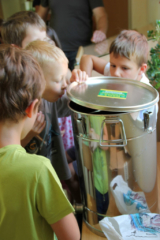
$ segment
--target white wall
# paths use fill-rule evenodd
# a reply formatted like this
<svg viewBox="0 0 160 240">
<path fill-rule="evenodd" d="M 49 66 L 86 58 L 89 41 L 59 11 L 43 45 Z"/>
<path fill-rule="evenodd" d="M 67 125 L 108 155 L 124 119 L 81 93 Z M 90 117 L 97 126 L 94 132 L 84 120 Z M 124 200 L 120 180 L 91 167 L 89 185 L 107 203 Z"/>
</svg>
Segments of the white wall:
<svg viewBox="0 0 160 240">
<path fill-rule="evenodd" d="M 148 24 L 148 20 L 147 13 L 148 15 L 147 11 L 148 12 L 147 8 L 148 0 L 128 0 L 129 2 L 129 25 L 130 23 L 129 28 L 131 29 L 135 29 L 143 27 L 143 26 Z M 151 0 L 153 1 L 155 0 Z"/>
<path fill-rule="evenodd" d="M 149 23 L 155 24 L 156 20 L 160 19 L 160 1 L 158 0 L 148 0 L 148 19 Z"/>
<path fill-rule="evenodd" d="M 29 8 L 27 8 L 27 5 L 29 4 L 25 5 L 25 2 L 29 3 L 30 5 L 31 6 L 32 6 L 32 2 L 28 2 L 25 0 L 1 0 L 2 9 L 3 13 L 3 18 L 5 19 L 9 17 L 13 14 L 19 11 L 25 10 L 29 10 Z"/>
<path fill-rule="evenodd" d="M 150 24 L 155 24 L 155 23 L 157 19 L 160 19 L 160 1 L 158 0 L 128 0 L 129 6 L 129 28 L 134 29 L 139 29 Z"/>
</svg>

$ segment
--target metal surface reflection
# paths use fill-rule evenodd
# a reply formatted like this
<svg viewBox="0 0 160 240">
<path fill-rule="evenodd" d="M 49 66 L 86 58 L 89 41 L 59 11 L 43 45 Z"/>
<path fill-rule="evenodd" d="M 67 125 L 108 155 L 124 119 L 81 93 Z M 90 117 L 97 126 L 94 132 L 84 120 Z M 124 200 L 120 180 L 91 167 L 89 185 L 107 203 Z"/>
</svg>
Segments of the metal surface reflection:
<svg viewBox="0 0 160 240">
<path fill-rule="evenodd" d="M 99 235 L 104 236 L 99 226 L 99 221 L 105 216 L 117 216 L 121 214 L 127 214 L 139 212 L 158 212 L 158 199 L 156 175 L 157 168 L 156 143 L 156 105 L 146 109 L 132 113 L 115 113 L 102 111 L 97 112 L 92 109 L 86 108 L 71 102 L 69 105 L 72 111 L 72 116 L 75 144 L 78 154 L 77 159 L 80 178 L 82 185 L 81 191 L 84 208 L 84 219 L 90 229 Z"/>
</svg>

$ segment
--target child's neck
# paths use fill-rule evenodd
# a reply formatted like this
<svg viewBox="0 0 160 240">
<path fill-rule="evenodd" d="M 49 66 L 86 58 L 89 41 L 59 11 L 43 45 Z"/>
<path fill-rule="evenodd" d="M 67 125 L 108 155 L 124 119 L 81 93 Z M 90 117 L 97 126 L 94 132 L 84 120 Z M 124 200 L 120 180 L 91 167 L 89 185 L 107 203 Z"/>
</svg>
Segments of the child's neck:
<svg viewBox="0 0 160 240">
<path fill-rule="evenodd" d="M 0 122 L 0 148 L 4 147 L 8 145 L 11 145 L 16 144 L 20 145 L 21 133 L 21 125 L 14 123 L 10 121 L 6 121 L 4 122 Z"/>
</svg>

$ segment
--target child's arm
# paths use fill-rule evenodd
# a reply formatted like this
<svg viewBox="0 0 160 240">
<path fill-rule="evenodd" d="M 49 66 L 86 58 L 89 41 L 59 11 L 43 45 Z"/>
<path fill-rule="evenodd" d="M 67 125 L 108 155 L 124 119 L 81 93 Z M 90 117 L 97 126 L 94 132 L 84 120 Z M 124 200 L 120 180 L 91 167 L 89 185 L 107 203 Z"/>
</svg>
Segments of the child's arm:
<svg viewBox="0 0 160 240">
<path fill-rule="evenodd" d="M 42 168 L 38 168 L 40 172 L 38 176 L 38 182 L 36 190 L 36 203 L 37 209 L 41 216 L 48 222 L 55 233 L 58 239 L 59 240 L 80 240 L 80 236 L 79 227 L 78 228 L 77 222 L 73 214 L 74 210 L 72 206 L 68 200 L 63 190 L 59 179 L 51 163 L 48 159 L 45 159 L 41 167 Z M 40 159 L 44 158 L 41 156 L 35 156 Z"/>
<path fill-rule="evenodd" d="M 56 235 L 58 239 L 59 240 L 80 240 L 80 233 L 77 222 L 72 212 L 57 222 L 53 224 L 51 224 L 51 226 Z"/>
<path fill-rule="evenodd" d="M 21 140 L 21 144 L 23 148 L 24 147 L 31 141 L 31 139 L 37 135 L 39 135 L 41 133 L 45 126 L 46 125 L 45 118 L 42 112 L 40 111 L 41 112 L 37 113 L 37 116 L 34 124 L 31 130 L 26 136 L 25 138 Z"/>
<path fill-rule="evenodd" d="M 104 75 L 104 69 L 107 63 L 104 59 L 91 55 L 83 55 L 80 62 L 80 68 L 81 70 L 86 72 L 90 78 L 91 74 L 92 76 L 92 70 L 94 70 L 98 72 L 99 73 Z"/>
</svg>

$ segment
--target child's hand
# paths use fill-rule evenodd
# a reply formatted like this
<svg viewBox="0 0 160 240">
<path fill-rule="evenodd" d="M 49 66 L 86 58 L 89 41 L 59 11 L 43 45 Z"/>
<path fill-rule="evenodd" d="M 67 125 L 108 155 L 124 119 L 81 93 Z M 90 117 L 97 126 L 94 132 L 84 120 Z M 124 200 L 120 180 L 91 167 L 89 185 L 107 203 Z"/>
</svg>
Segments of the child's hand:
<svg viewBox="0 0 160 240">
<path fill-rule="evenodd" d="M 81 69 L 74 69 L 72 72 L 71 78 L 70 79 L 70 83 L 74 82 L 75 81 L 79 83 L 81 83 L 85 82 L 88 78 L 88 76 L 86 72 L 84 71 L 79 70 Z"/>
<path fill-rule="evenodd" d="M 24 147 L 30 142 L 32 138 L 37 136 L 37 138 L 39 138 L 39 134 L 41 133 L 44 128 L 46 124 L 44 115 L 41 111 L 37 113 L 37 115 L 36 119 L 32 128 L 24 139 L 21 140 L 21 145 Z"/>
<path fill-rule="evenodd" d="M 60 129 L 61 136 L 63 137 L 65 133 L 65 129 L 63 130 Z M 61 123 L 59 123 L 59 128 L 61 125 Z"/>
<path fill-rule="evenodd" d="M 33 126 L 31 130 L 33 135 L 35 136 L 40 134 L 45 127 L 46 124 L 44 115 L 41 111 L 37 113 L 37 116 Z"/>
</svg>

